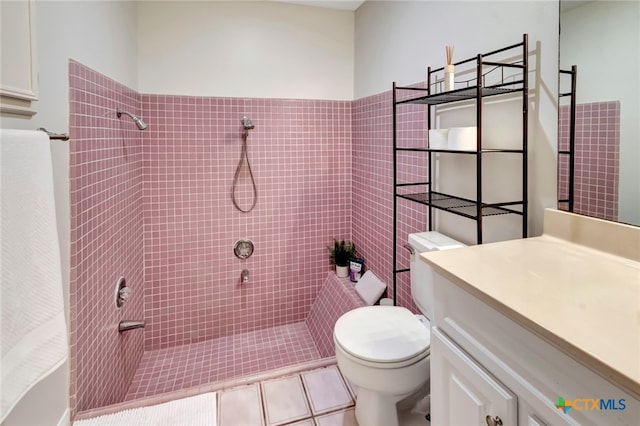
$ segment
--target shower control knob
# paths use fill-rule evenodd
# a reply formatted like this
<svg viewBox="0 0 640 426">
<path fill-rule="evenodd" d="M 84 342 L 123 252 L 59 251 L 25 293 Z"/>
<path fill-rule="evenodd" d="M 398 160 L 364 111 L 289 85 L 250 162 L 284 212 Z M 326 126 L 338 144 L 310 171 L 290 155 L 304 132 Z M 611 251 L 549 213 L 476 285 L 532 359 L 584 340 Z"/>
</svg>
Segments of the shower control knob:
<svg viewBox="0 0 640 426">
<path fill-rule="evenodd" d="M 117 281 L 115 291 L 115 304 L 117 308 L 121 308 L 123 304 L 132 294 L 132 288 L 127 287 L 125 277 L 120 277 Z"/>
<path fill-rule="evenodd" d="M 124 277 L 120 277 L 116 283 L 115 300 L 116 304 L 116 308 L 121 308 L 123 303 L 130 297 L 133 292 L 132 288 L 127 287 L 127 280 L 124 279 Z"/>
<path fill-rule="evenodd" d="M 248 239 L 239 239 L 234 245 L 234 253 L 237 258 L 241 259 L 245 259 L 249 257 L 253 254 L 254 249 L 254 245 L 252 241 Z"/>
<path fill-rule="evenodd" d="M 132 292 L 131 288 L 127 287 L 125 287 L 119 290 L 119 298 L 123 301 L 127 300 L 130 296 L 131 296 Z"/>
</svg>

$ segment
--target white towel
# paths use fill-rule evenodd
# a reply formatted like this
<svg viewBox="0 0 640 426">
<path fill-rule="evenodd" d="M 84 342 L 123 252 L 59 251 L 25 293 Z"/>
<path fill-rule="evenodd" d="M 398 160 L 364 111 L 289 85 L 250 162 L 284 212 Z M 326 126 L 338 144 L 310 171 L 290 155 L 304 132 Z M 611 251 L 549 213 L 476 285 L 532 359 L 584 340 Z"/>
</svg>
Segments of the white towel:
<svg viewBox="0 0 640 426">
<path fill-rule="evenodd" d="M 1 129 L 0 134 L 0 212 L 1 222 L 0 243 L 1 247 L 0 276 L 0 333 L 0 379 L 1 387 L 0 424 L 23 395 L 37 383 L 59 367 L 66 359 L 68 354 L 67 335 L 63 303 L 62 278 L 55 211 L 50 141 L 47 135 L 40 131 L 10 130 Z"/>
<path fill-rule="evenodd" d="M 155 405 L 126 410 L 93 418 L 75 421 L 72 426 L 130 426 L 134 425 L 157 426 L 179 425 L 184 426 L 216 426 L 217 421 L 216 408 L 216 393 L 207 393 L 199 395 Z"/>
</svg>

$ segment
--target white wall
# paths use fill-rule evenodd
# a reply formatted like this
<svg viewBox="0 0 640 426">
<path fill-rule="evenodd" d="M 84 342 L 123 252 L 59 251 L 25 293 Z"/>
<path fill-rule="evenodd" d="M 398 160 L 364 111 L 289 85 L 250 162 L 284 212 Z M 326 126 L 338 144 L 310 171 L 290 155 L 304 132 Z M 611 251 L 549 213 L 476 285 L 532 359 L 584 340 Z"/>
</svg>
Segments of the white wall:
<svg viewBox="0 0 640 426">
<path fill-rule="evenodd" d="M 51 131 L 62 133 L 68 132 L 69 107 L 68 60 L 72 58 L 133 88 L 137 88 L 137 77 L 136 8 L 129 2 L 92 1 L 88 2 L 66 1 L 37 1 L 35 30 L 39 83 L 39 100 L 34 105 L 37 114 L 31 118 L 1 116 L 1 128 L 33 129 L 44 127 Z M 69 365 L 66 363 L 26 394 L 2 425 L 52 425 L 68 423 Z M 70 216 L 69 209 L 68 142 L 54 141 L 52 147 L 58 228 L 61 250 L 65 300 L 68 305 Z"/>
<path fill-rule="evenodd" d="M 561 21 L 561 68 L 568 69 L 574 64 L 578 66 L 577 90 L 577 103 L 584 103 L 619 100 L 621 104 L 620 115 L 620 146 L 619 221 L 640 225 L 640 164 L 640 85 L 640 1 L 599 1 L 589 3 L 562 14 Z"/>
<path fill-rule="evenodd" d="M 391 89 L 393 80 L 404 85 L 426 80 L 426 66 L 436 68 L 445 65 L 445 45 L 455 45 L 454 61 L 519 42 L 523 33 L 529 33 L 530 66 L 529 151 L 529 194 L 530 236 L 542 233 L 543 210 L 547 207 L 557 207 L 556 191 L 558 44 L 558 1 L 465 2 L 459 1 L 409 1 L 403 2 L 381 1 L 366 1 L 356 12 L 355 49 L 355 99 Z"/>
<path fill-rule="evenodd" d="M 139 46 L 139 90 L 143 93 L 183 95 L 273 98 L 292 98 L 353 100 L 354 12 L 263 1 L 175 2 L 139 2 L 138 24 Z"/>
<path fill-rule="evenodd" d="M 134 89 L 138 87 L 136 28 L 136 9 L 132 2 L 92 1 L 66 1 L 42 0 L 36 2 L 36 44 L 39 80 L 39 101 L 35 103 L 36 115 L 30 119 L 2 117 L 2 127 L 13 128 L 33 129 L 43 127 L 55 132 L 66 132 L 68 128 L 68 60 L 73 59 L 98 71 Z"/>
</svg>

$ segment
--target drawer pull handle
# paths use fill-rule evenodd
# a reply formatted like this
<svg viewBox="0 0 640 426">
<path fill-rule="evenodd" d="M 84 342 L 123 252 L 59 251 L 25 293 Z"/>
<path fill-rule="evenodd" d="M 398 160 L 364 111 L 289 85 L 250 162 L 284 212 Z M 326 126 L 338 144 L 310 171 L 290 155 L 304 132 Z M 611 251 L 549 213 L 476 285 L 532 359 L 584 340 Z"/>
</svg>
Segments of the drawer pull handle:
<svg viewBox="0 0 640 426">
<path fill-rule="evenodd" d="M 493 417 L 487 414 L 486 419 L 487 426 L 500 426 L 504 424 L 499 416 Z"/>
</svg>

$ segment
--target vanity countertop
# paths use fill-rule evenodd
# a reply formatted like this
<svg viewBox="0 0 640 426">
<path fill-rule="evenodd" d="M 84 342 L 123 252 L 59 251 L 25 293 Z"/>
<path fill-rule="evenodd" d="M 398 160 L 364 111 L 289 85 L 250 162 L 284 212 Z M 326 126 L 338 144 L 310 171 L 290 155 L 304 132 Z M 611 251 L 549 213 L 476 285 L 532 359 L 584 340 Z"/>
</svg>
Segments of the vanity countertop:
<svg viewBox="0 0 640 426">
<path fill-rule="evenodd" d="M 603 221 L 549 209 L 545 214 L 545 233 L 539 237 L 480 245 L 437 252 L 422 253 L 421 257 L 437 272 L 522 326 L 549 342 L 575 359 L 636 396 L 640 396 L 640 228 Z"/>
</svg>

